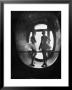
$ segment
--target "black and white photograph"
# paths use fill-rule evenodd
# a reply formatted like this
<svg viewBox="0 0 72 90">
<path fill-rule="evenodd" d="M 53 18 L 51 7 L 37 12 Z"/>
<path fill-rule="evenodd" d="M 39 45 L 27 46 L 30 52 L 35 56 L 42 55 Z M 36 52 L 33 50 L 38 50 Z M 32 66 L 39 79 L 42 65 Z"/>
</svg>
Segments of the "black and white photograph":
<svg viewBox="0 0 72 90">
<path fill-rule="evenodd" d="M 61 46 L 61 11 L 24 11 L 11 11 L 11 68 L 12 72 L 11 73 L 12 79 L 19 78 L 23 79 L 28 78 L 37 78 L 41 79 L 41 78 L 45 79 L 47 78 L 51 79 L 52 78 L 61 78 Z M 28 71 L 27 69 L 28 67 Z M 46 68 L 46 72 L 45 70 Z M 51 70 L 52 69 L 54 70 Z"/>
<path fill-rule="evenodd" d="M 69 5 L 67 4 L 4 4 L 4 86 L 53 86 L 68 85 L 68 30 L 69 28 L 68 23 L 69 23 L 68 19 L 68 15 Z"/>
</svg>

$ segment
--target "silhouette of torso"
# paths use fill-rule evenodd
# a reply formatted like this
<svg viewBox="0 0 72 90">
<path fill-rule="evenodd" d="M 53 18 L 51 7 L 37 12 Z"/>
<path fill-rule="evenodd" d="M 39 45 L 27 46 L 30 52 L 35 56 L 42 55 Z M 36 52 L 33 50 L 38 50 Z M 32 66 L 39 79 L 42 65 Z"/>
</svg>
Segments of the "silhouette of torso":
<svg viewBox="0 0 72 90">
<path fill-rule="evenodd" d="M 42 36 L 41 39 L 41 43 L 40 47 L 42 50 L 46 50 L 50 47 L 49 46 L 47 43 L 48 37 L 46 36 Z"/>
<path fill-rule="evenodd" d="M 36 50 L 36 49 L 35 45 L 36 41 L 34 36 L 32 36 L 31 39 L 32 44 L 31 45 L 32 50 Z"/>
<path fill-rule="evenodd" d="M 31 38 L 31 41 L 33 44 L 36 43 L 35 37 L 33 35 Z"/>
</svg>

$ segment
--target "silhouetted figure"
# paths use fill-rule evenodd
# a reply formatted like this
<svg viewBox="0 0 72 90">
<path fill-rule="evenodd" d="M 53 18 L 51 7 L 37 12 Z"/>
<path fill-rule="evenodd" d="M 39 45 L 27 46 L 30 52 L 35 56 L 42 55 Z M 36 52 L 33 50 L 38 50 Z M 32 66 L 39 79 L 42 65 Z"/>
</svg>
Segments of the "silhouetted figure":
<svg viewBox="0 0 72 90">
<path fill-rule="evenodd" d="M 49 37 L 45 36 L 45 32 L 44 29 L 42 33 L 43 35 L 41 38 L 41 42 L 39 48 L 40 49 L 42 49 L 43 59 L 43 63 L 42 67 L 43 67 L 47 66 L 46 61 L 47 61 L 47 57 L 46 53 L 47 55 L 47 50 L 49 47 L 48 43 L 47 45 L 48 38 Z"/>
<path fill-rule="evenodd" d="M 36 49 L 35 44 L 36 43 L 35 36 L 35 32 L 32 32 L 31 43 L 32 41 L 32 61 L 31 65 L 34 66 L 33 62 L 34 62 L 35 57 L 36 53 Z"/>
</svg>

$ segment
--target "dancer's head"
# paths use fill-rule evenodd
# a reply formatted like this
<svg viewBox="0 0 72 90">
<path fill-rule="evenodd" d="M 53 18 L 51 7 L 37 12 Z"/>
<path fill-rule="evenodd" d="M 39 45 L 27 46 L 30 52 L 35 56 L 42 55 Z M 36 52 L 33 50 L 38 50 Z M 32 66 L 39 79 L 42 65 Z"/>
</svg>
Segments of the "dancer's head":
<svg viewBox="0 0 72 90">
<path fill-rule="evenodd" d="M 43 37 L 45 34 L 45 30 L 42 31 Z"/>
</svg>

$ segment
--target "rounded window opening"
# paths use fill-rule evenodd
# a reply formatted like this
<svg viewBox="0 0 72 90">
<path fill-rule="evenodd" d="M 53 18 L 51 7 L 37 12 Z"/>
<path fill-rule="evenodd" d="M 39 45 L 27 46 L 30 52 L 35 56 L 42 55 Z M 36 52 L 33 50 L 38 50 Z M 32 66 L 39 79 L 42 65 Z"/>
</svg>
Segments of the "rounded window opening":
<svg viewBox="0 0 72 90">
<path fill-rule="evenodd" d="M 43 29 L 39 27 L 40 28 L 36 29 L 34 28 L 38 25 L 35 25 L 33 30 L 32 30 L 28 33 L 25 32 L 27 31 L 23 32 L 25 31 L 20 32 L 22 31 L 16 33 L 16 44 L 20 57 L 20 58 L 24 64 L 33 68 L 42 68 L 51 66 L 57 59 L 59 54 L 60 48 L 60 37 L 61 39 L 60 34 L 61 36 L 60 32 L 60 29 L 58 29 L 58 30 L 54 32 L 54 31 L 49 29 L 48 24 L 46 30 L 44 27 Z M 44 42 L 44 46 L 47 42 L 47 45 L 51 48 L 47 48 L 46 51 L 47 52 L 49 53 L 45 53 L 46 58 L 44 57 L 42 49 L 40 45 L 42 41 Z M 43 35 L 46 36 L 46 40 L 43 40 L 42 39 Z M 50 50 L 50 52 L 47 51 Z"/>
<path fill-rule="evenodd" d="M 40 59 L 42 61 L 43 60 L 43 56 L 42 49 L 39 49 L 40 45 L 42 41 L 41 39 L 43 36 L 43 32 L 46 34 L 44 35 L 47 39 L 48 40 L 44 40 L 44 45 L 46 43 L 49 48 L 45 49 L 48 50 L 52 50 L 53 49 L 54 41 L 53 32 L 50 30 L 48 30 L 48 26 L 45 24 L 38 24 L 34 26 L 35 37 L 36 43 L 35 42 L 36 53 L 35 57 L 36 59 Z M 29 43 L 31 43 L 31 39 L 33 32 L 30 32 Z M 48 58 L 48 53 L 46 53 L 46 54 Z"/>
</svg>

